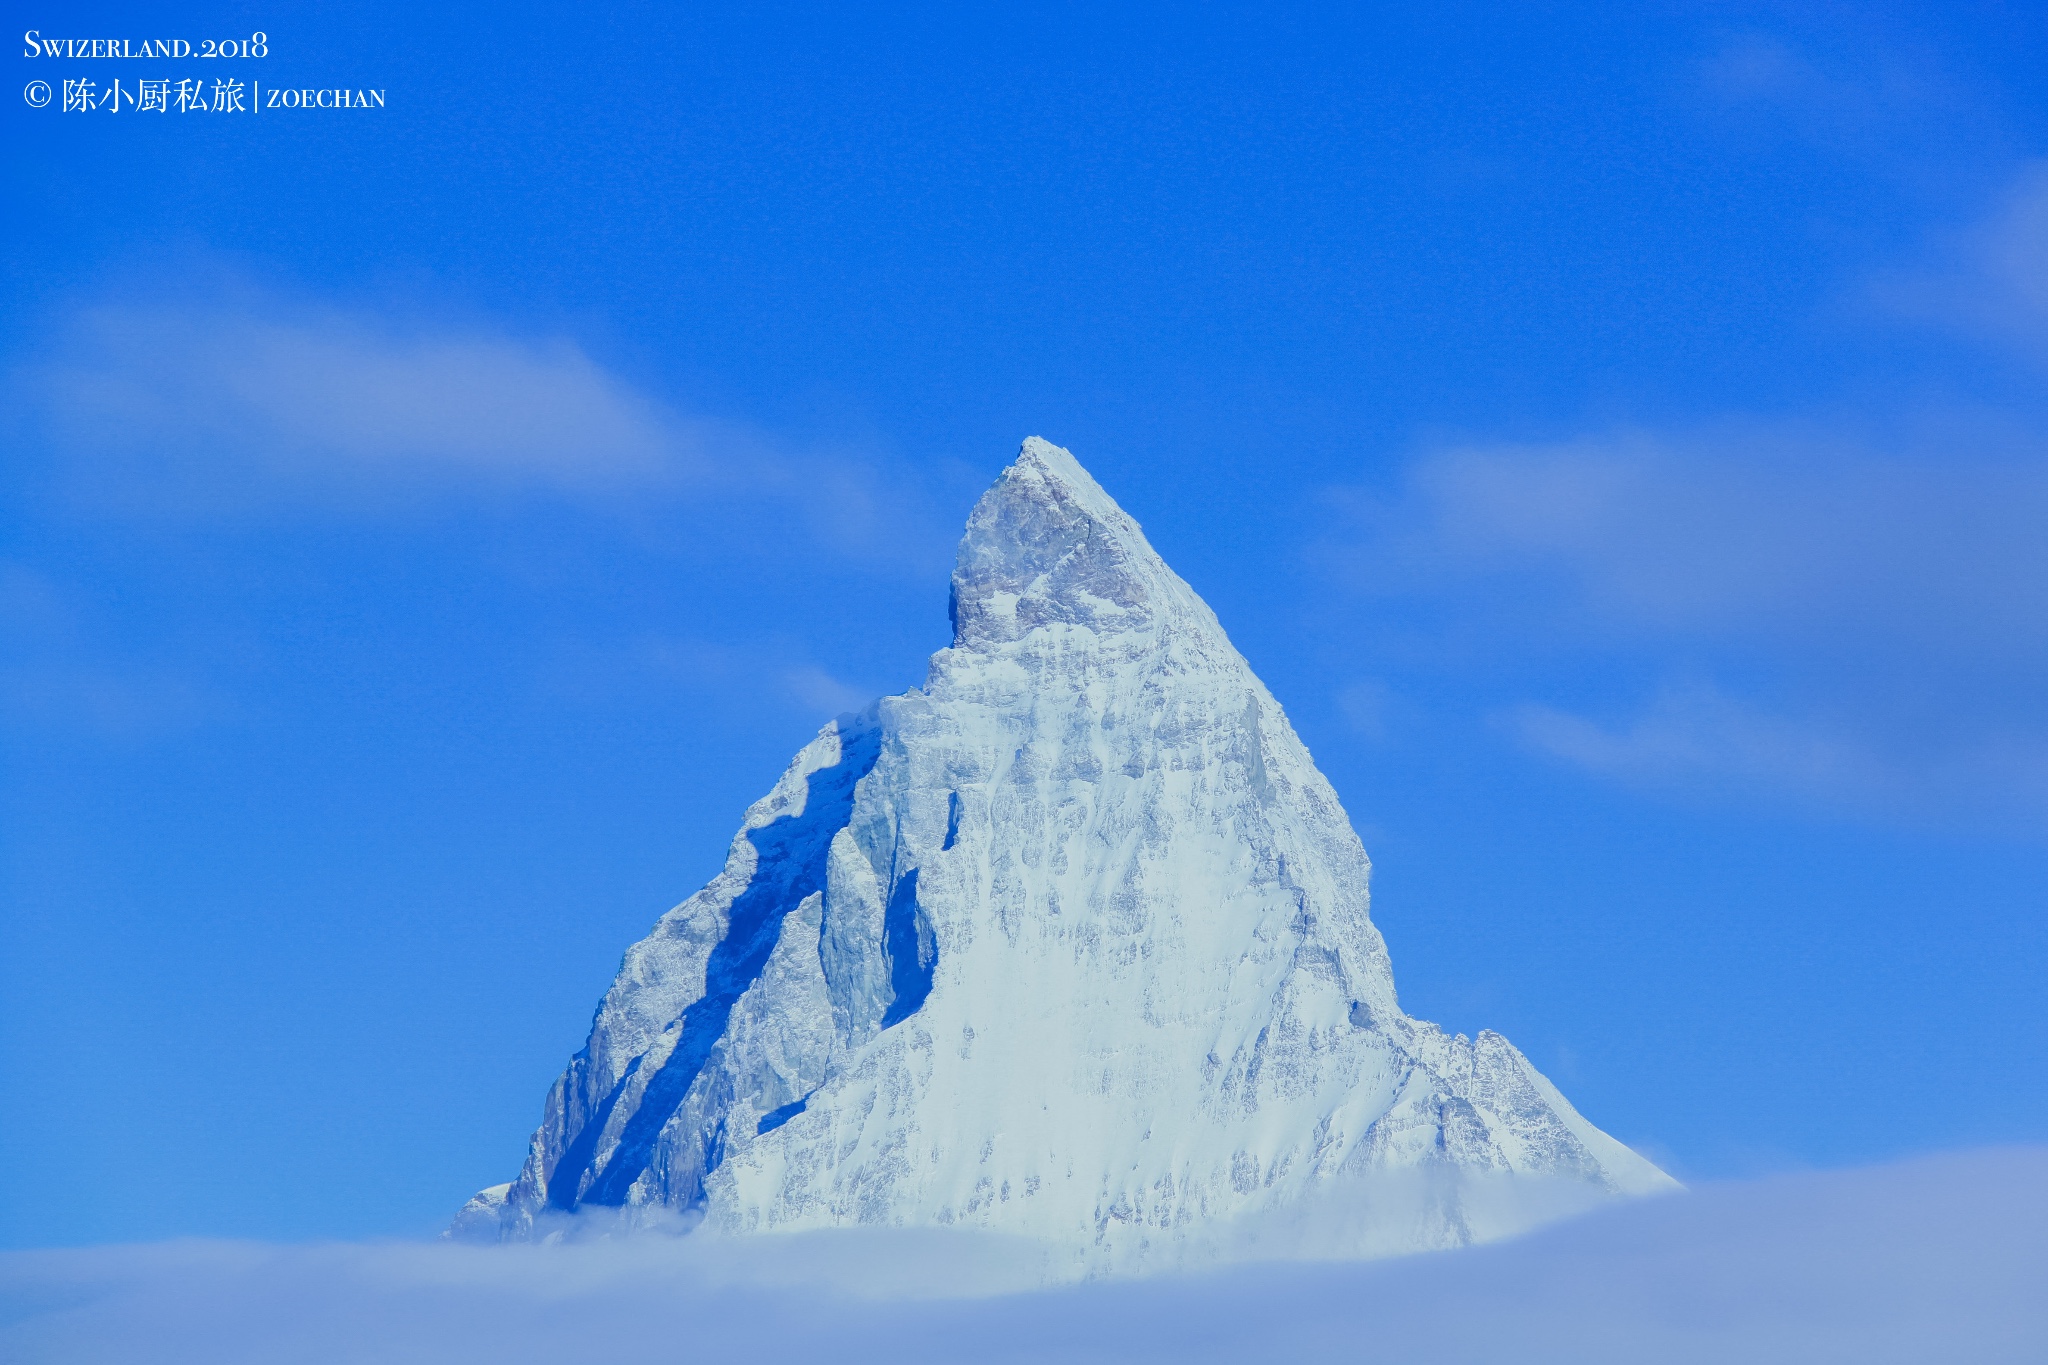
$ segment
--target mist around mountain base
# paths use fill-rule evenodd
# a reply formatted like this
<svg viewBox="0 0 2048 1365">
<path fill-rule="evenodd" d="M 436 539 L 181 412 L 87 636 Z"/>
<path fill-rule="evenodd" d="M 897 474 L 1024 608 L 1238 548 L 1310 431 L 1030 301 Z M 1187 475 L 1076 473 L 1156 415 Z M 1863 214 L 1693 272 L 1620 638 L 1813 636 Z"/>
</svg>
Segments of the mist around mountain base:
<svg viewBox="0 0 2048 1365">
<path fill-rule="evenodd" d="M 2013 1365 L 2048 1359 L 2048 1301 L 2038 1292 L 2048 1256 L 2048 1147 L 1971 1152 L 1857 1171 L 1783 1176 L 1618 1204 L 1494 1245 L 1373 1262 L 1247 1262 L 1220 1271 L 1015 1292 L 1034 1273 L 1033 1250 L 1018 1239 L 952 1230 L 856 1230 L 747 1236 L 595 1235 L 548 1244 L 477 1247 L 443 1242 L 290 1246 L 201 1241 L 0 1255 L 0 1357 L 24 1365 L 93 1359 L 149 1365 L 435 1361 L 487 1365 L 578 1359 L 746 1359 L 753 1362 L 1127 1361 L 1186 1364 L 1267 1359 L 1622 1365 L 1636 1362 L 1885 1365 L 1954 1360 Z"/>
</svg>

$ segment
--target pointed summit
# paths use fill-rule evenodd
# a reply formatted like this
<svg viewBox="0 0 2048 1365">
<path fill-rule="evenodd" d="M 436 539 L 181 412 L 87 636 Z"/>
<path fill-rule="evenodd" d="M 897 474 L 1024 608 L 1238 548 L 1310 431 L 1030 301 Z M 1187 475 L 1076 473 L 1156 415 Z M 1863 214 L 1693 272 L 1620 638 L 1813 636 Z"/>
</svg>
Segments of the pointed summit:
<svg viewBox="0 0 2048 1365">
<path fill-rule="evenodd" d="M 1058 622 L 1085 626 L 1100 634 L 1150 626 L 1162 608 L 1187 606 L 1196 600 L 1157 556 L 1138 526 L 1066 450 L 1033 436 L 974 508 L 959 548 L 953 580 L 955 647 L 1017 639 L 1038 626 Z"/>
<path fill-rule="evenodd" d="M 1018 456 L 999 478 L 998 487 L 1012 476 L 1028 472 L 1038 478 L 1064 486 L 1072 495 L 1091 504 L 1091 509 L 1106 520 L 1120 519 L 1134 526 L 1118 506 L 1068 450 L 1037 436 L 1030 436 L 1022 442 Z"/>
<path fill-rule="evenodd" d="M 954 645 L 934 655 L 926 685 L 828 725 L 745 818 L 722 873 L 631 948 L 581 1050 L 555 1084 L 519 1180 L 473 1199 L 453 1231 L 490 1238 L 529 1238 L 576 1212 L 607 1208 L 630 1222 L 688 1213 L 730 1233 L 864 1225 L 978 1227 L 1038 1239 L 1055 1278 L 1200 1264 L 1244 1252 L 1248 1227 L 1266 1228 L 1260 1256 L 1385 1254 L 1483 1240 L 1592 1199 L 1671 1187 L 1669 1177 L 1585 1120 L 1502 1036 L 1453 1037 L 1400 1011 L 1384 944 L 1369 915 L 1370 863 L 1340 804 L 1281 710 L 1202 603 L 1071 455 L 1034 437 L 973 509 L 953 577 Z M 1352 1215 L 1310 1239 L 1300 1218 L 1335 1201 Z"/>
</svg>

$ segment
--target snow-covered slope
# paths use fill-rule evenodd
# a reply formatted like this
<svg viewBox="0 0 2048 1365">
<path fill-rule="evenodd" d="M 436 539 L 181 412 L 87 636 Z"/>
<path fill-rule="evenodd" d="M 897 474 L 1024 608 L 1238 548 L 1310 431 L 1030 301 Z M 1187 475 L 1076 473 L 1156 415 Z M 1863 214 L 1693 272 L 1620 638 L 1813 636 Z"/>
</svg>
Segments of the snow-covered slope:
<svg viewBox="0 0 2048 1365">
<path fill-rule="evenodd" d="M 1211 612 L 1068 452 L 1033 438 L 972 512 L 953 579 L 954 644 L 934 655 L 926 686 L 827 725 L 746 818 L 722 873 L 629 950 L 583 1049 L 554 1086 L 519 1180 L 479 1194 L 456 1220 L 458 1235 L 515 1238 L 544 1234 L 556 1214 L 618 1208 L 629 1221 L 677 1211 L 733 1232 L 857 1225 L 960 1225 L 1043 1238 L 1058 1276 L 1192 1264 L 1255 1245 L 1259 1254 L 1384 1252 L 1447 1246 L 1509 1231 L 1576 1199 L 1671 1188 L 1669 1177 L 1583 1119 L 1503 1036 L 1451 1037 L 1399 1010 L 1385 947 L 1368 914 L 1369 860 L 1327 781 Z M 1320 1206 L 1352 1211 L 1290 1247 L 1292 1217 Z"/>
</svg>

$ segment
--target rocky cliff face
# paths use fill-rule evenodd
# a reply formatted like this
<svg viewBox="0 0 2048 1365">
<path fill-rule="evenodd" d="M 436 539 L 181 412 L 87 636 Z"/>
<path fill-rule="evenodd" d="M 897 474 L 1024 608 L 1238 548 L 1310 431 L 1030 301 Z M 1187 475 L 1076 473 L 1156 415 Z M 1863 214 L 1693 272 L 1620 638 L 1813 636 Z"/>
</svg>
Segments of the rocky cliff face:
<svg viewBox="0 0 2048 1365">
<path fill-rule="evenodd" d="M 1399 1010 L 1385 947 L 1368 914 L 1369 862 L 1330 785 L 1206 605 L 1154 553 L 1139 529 L 1066 452 L 1034 438 L 973 510 L 952 583 L 953 645 L 934 656 L 926 686 L 829 724 L 747 816 L 722 873 L 629 950 L 581 1051 L 554 1087 L 520 1179 L 477 1196 L 456 1221 L 462 1235 L 515 1238 L 544 1233 L 553 1216 L 593 1208 L 681 1212 L 732 1232 L 865 1225 L 959 1225 L 1043 1238 L 1061 1275 L 1146 1269 L 1227 1255 L 1224 1233 L 1359 1190 L 1405 1191 L 1356 1204 L 1355 1227 L 1322 1230 L 1316 1248 L 1335 1253 L 1443 1247 L 1516 1228 L 1536 1205 L 1494 1195 L 1531 1182 L 1592 1197 L 1670 1187 L 1658 1169 L 1590 1124 L 1499 1034 L 1451 1037 Z"/>
</svg>

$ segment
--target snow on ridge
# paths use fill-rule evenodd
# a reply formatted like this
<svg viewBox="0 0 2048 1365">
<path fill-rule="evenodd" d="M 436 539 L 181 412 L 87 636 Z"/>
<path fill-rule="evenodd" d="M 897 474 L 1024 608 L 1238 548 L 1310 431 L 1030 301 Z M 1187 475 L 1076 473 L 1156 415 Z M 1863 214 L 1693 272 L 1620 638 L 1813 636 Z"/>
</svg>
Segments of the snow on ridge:
<svg viewBox="0 0 2048 1365">
<path fill-rule="evenodd" d="M 723 873 L 631 949 L 581 1051 L 556 1084 L 519 1181 L 471 1201 L 453 1231 L 489 1238 L 545 1237 L 564 1215 L 607 1208 L 629 1223 L 684 1217 L 737 1233 L 863 1225 L 975 1227 L 1044 1241 L 1056 1275 L 1130 1273 L 1199 1261 L 1226 1223 L 1276 1218 L 1338 1190 L 1401 1189 L 1346 1242 L 1315 1254 L 1375 1254 L 1479 1241 L 1532 1223 L 1559 1200 L 1497 1198 L 1502 1180 L 1602 1197 L 1672 1188 L 1668 1176 L 1591 1125 L 1499 1034 L 1452 1038 L 1399 1010 L 1384 944 L 1369 918 L 1369 861 L 1327 780 L 1209 610 L 1069 452 L 1032 437 L 970 515 L 952 582 L 953 645 L 934 655 L 926 686 L 827 725 L 747 818 Z"/>
</svg>

